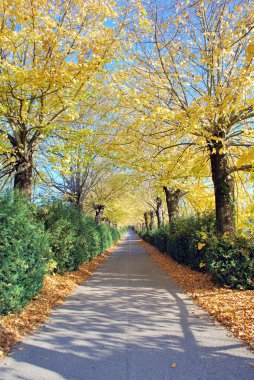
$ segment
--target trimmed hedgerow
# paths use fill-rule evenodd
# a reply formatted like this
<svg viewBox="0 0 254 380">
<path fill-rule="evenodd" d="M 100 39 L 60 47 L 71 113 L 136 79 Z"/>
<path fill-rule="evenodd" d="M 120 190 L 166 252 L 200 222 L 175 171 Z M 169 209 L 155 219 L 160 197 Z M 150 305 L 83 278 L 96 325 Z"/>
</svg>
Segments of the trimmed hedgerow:
<svg viewBox="0 0 254 380">
<path fill-rule="evenodd" d="M 211 272 L 218 283 L 234 288 L 254 289 L 254 245 L 252 240 L 241 237 L 236 237 L 232 239 L 226 238 L 217 239 L 216 237 L 212 237 L 207 241 L 206 252 L 206 261 L 209 271 Z"/>
<path fill-rule="evenodd" d="M 49 250 L 48 240 L 45 232 L 43 223 L 37 220 L 34 209 L 23 196 L 16 194 L 5 196 L 0 198 L 0 314 L 14 313 L 20 311 L 31 299 L 37 295 L 43 284 L 43 279 L 45 272 Z"/>
<path fill-rule="evenodd" d="M 141 237 L 145 240 L 156 246 L 160 250 L 169 254 L 178 262 L 184 265 L 189 266 L 193 269 L 198 270 L 204 270 L 205 252 L 204 248 L 205 244 L 203 242 L 210 235 L 215 235 L 215 219 L 213 214 L 206 214 L 202 215 L 193 215 L 186 217 L 181 217 L 176 220 L 171 228 L 165 227 L 150 231 L 141 231 Z"/>
<path fill-rule="evenodd" d="M 110 228 L 105 224 L 100 224 L 98 227 L 98 229 L 100 237 L 100 249 L 101 253 L 102 253 L 113 244 L 112 234 Z"/>
<path fill-rule="evenodd" d="M 204 271 L 208 271 L 213 274 L 214 279 L 221 285 L 226 285 L 232 288 L 254 289 L 254 245 L 253 240 L 238 236 L 231 238 L 225 236 L 220 238 L 216 238 L 215 219 L 213 214 L 204 214 L 202 215 L 196 215 L 180 218 L 175 221 L 173 226 L 152 230 L 139 232 L 142 238 L 148 242 L 156 246 L 159 250 L 168 254 L 181 264 L 188 266 L 195 270 Z"/>
<path fill-rule="evenodd" d="M 101 244 L 100 231 L 99 231 L 97 223 L 90 216 L 84 215 L 82 220 L 83 224 L 83 233 L 86 239 L 87 243 L 88 256 L 88 260 L 92 260 L 95 257 L 101 254 Z"/>
<path fill-rule="evenodd" d="M 78 266 L 89 259 L 88 245 L 86 238 L 83 233 L 84 227 L 80 212 L 70 204 L 66 204 L 59 201 L 44 207 L 41 211 L 49 237 L 49 242 L 52 253 L 51 258 L 54 262 L 53 268 L 55 273 L 62 274 L 67 271 L 72 271 L 78 268 Z"/>
<path fill-rule="evenodd" d="M 123 229 L 120 232 L 118 229 L 111 227 L 110 226 L 110 230 L 113 242 L 114 243 L 118 240 L 120 239 L 122 233 L 123 233 L 127 230 Z"/>
<path fill-rule="evenodd" d="M 205 268 L 206 257 L 205 242 L 208 236 L 213 236 L 215 233 L 215 218 L 213 214 L 204 214 L 202 215 L 193 215 L 186 217 L 179 218 L 172 227 L 169 232 L 167 250 L 177 262 L 190 267 L 196 270 L 204 270 Z"/>
<path fill-rule="evenodd" d="M 120 232 L 116 229 L 103 224 L 99 225 L 89 216 L 83 214 L 72 205 L 59 201 L 37 208 L 29 203 L 23 196 L 17 194 L 0 197 L 0 314 L 14 313 L 19 311 L 34 297 L 38 294 L 42 286 L 45 273 L 50 273 L 54 272 L 60 274 L 77 269 L 83 263 L 101 254 L 120 237 Z"/>
<path fill-rule="evenodd" d="M 98 225 L 91 217 L 83 214 L 71 204 L 58 201 L 41 208 L 40 215 L 44 221 L 46 229 L 49 235 L 49 241 L 52 253 L 51 255 L 50 270 L 60 274 L 77 269 L 79 265 L 101 254 L 115 242 L 120 236 L 119 232 L 115 229 L 105 224 Z"/>
</svg>

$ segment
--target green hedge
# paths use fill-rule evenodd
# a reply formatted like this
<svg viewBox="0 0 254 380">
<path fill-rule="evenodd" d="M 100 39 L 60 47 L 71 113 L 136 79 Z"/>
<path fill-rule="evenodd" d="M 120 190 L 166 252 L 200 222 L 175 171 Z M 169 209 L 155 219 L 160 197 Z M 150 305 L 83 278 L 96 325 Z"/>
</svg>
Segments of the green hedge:
<svg viewBox="0 0 254 380">
<path fill-rule="evenodd" d="M 189 266 L 193 269 L 203 271 L 205 268 L 206 257 L 205 242 L 208 236 L 215 236 L 215 218 L 213 214 L 204 214 L 202 215 L 193 215 L 186 217 L 179 218 L 175 223 L 175 225 L 170 229 L 168 243 L 168 252 L 171 252 L 173 258 L 177 261 L 187 266 Z"/>
<path fill-rule="evenodd" d="M 201 245 L 207 237 L 215 234 L 215 219 L 213 214 L 206 214 L 202 215 L 193 215 L 186 217 L 178 218 L 170 229 L 166 227 L 150 231 L 141 231 L 141 237 L 145 240 L 156 246 L 160 250 L 169 254 L 178 262 L 184 265 L 189 266 L 193 269 L 204 271 L 205 252 L 204 248 L 201 248 Z"/>
<path fill-rule="evenodd" d="M 39 207 L 29 204 L 25 198 L 20 195 L 9 195 L 0 197 L 0 314 L 14 313 L 19 311 L 34 297 L 38 294 L 42 286 L 45 273 L 63 273 L 77 269 L 79 265 L 101 254 L 120 238 L 120 231 L 104 224 L 98 226 L 92 218 L 79 212 L 76 208 L 69 204 L 59 201 Z"/>
<path fill-rule="evenodd" d="M 49 247 L 42 222 L 36 220 L 36 214 L 33 209 L 23 196 L 14 195 L 10 195 L 0 198 L 0 314 L 14 313 L 20 311 L 33 297 L 37 295 L 43 284 L 43 279 L 47 262 Z"/>
<path fill-rule="evenodd" d="M 52 253 L 51 260 L 51 268 L 55 272 L 60 274 L 77 269 L 79 265 L 101 254 L 117 240 L 119 239 L 119 232 L 105 224 L 97 225 L 95 221 L 89 216 L 83 214 L 71 204 L 58 201 L 43 207 L 40 213 L 44 220 L 49 236 L 49 241 Z"/>
<path fill-rule="evenodd" d="M 113 241 L 111 232 L 110 228 L 106 225 L 104 224 L 100 224 L 98 227 L 100 238 L 100 252 L 102 253 L 109 247 L 113 244 Z"/>
<path fill-rule="evenodd" d="M 232 288 L 254 289 L 254 244 L 252 240 L 241 237 L 235 237 L 234 239 L 222 238 L 219 240 L 215 237 L 213 237 L 208 240 L 206 248 L 206 261 L 208 269 L 214 276 L 214 277 L 219 284 L 226 285 Z"/>
<path fill-rule="evenodd" d="M 83 232 L 84 230 L 84 224 L 80 212 L 70 204 L 66 204 L 59 201 L 44 207 L 41 211 L 49 237 L 49 242 L 52 252 L 51 259 L 54 263 L 52 267 L 56 273 L 61 274 L 67 271 L 72 271 L 78 268 L 78 266 L 89 259 L 88 244 Z"/>
<path fill-rule="evenodd" d="M 89 216 L 84 215 L 83 218 L 84 236 L 85 234 L 87 242 L 88 248 L 88 260 L 91 260 L 102 253 L 101 248 L 101 238 L 100 233 L 98 229 L 98 227 L 95 221 Z"/>
<path fill-rule="evenodd" d="M 127 229 L 123 228 L 119 231 L 118 229 L 111 227 L 110 228 L 111 234 L 113 242 L 114 243 L 116 243 L 120 238 L 123 233 L 127 231 L 125 230 Z"/>
<path fill-rule="evenodd" d="M 156 246 L 159 250 L 168 254 L 178 262 L 199 271 L 208 271 L 212 273 L 215 279 L 219 284 L 228 286 L 232 288 L 254 289 L 254 244 L 253 240 L 237 236 L 232 239 L 224 237 L 219 239 L 216 237 L 215 222 L 214 214 L 204 214 L 179 218 L 170 229 L 168 227 L 147 231 L 139 231 L 141 237 L 148 242 Z"/>
</svg>

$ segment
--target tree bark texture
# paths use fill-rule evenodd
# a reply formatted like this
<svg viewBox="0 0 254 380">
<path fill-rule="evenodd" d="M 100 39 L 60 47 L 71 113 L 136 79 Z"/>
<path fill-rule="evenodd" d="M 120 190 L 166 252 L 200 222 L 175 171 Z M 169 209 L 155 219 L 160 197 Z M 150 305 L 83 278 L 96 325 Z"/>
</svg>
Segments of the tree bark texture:
<svg viewBox="0 0 254 380">
<path fill-rule="evenodd" d="M 162 210 L 162 224 L 164 227 L 165 223 L 165 218 L 166 220 L 165 216 L 165 212 L 166 214 L 164 207 Z"/>
<path fill-rule="evenodd" d="M 96 223 L 99 224 L 101 223 L 103 216 L 103 214 L 105 207 L 104 205 L 95 205 L 94 208 L 96 213 L 95 218 Z"/>
<path fill-rule="evenodd" d="M 81 211 L 83 210 L 83 206 L 82 195 L 80 191 L 74 191 L 70 194 L 68 194 L 69 196 L 69 202 L 79 210 Z"/>
<path fill-rule="evenodd" d="M 179 189 L 172 189 L 165 186 L 164 185 L 163 189 L 165 193 L 168 212 L 169 221 L 169 225 L 172 224 L 173 220 L 178 216 L 179 212 L 179 204 L 180 200 L 183 195 L 182 191 Z"/>
<path fill-rule="evenodd" d="M 162 199 L 159 197 L 157 197 L 156 200 L 156 214 L 158 226 L 159 228 L 163 225 L 162 210 Z"/>
<path fill-rule="evenodd" d="M 149 229 L 149 213 L 148 212 L 144 212 L 144 215 L 145 227 L 148 231 Z"/>
<path fill-rule="evenodd" d="M 151 210 L 149 213 L 150 217 L 150 224 L 149 226 L 151 230 L 154 229 L 155 225 L 155 212 Z"/>
<path fill-rule="evenodd" d="M 225 153 L 221 154 L 217 151 L 210 154 L 210 158 L 212 174 L 212 178 L 214 186 L 215 201 L 216 213 L 216 226 L 218 237 L 226 233 L 233 237 L 235 226 L 235 206 L 234 185 L 234 181 L 230 173 L 230 168 L 227 156 Z"/>
<path fill-rule="evenodd" d="M 32 151 L 27 154 L 16 153 L 17 160 L 14 167 L 15 171 L 14 178 L 14 189 L 18 189 L 19 190 L 30 200 L 32 196 L 33 174 L 33 166 Z"/>
</svg>

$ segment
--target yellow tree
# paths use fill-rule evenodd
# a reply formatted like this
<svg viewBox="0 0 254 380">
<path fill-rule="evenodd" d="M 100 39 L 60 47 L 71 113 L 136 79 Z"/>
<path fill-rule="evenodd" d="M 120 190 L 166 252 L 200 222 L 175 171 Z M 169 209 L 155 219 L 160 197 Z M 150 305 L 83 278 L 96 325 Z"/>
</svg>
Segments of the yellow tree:
<svg viewBox="0 0 254 380">
<path fill-rule="evenodd" d="M 134 177 L 143 188 L 139 195 L 144 198 L 144 211 L 147 211 L 148 203 L 157 215 L 158 225 L 161 225 L 161 209 L 160 199 L 165 200 L 170 224 L 179 215 L 179 211 L 193 210 L 198 211 L 210 210 L 214 203 L 212 199 L 211 182 L 209 175 L 209 160 L 202 147 L 182 142 L 182 132 L 168 136 L 168 131 L 161 121 L 166 121 L 164 115 L 159 114 L 158 107 L 154 108 L 154 94 L 142 91 L 137 95 L 137 87 L 129 89 L 126 85 L 126 73 L 120 72 L 120 79 L 118 72 L 114 77 L 113 91 L 119 97 L 118 103 L 110 114 L 110 128 L 103 133 L 99 128 L 100 133 L 107 138 L 106 145 L 106 150 L 120 166 L 131 169 Z M 185 209 L 181 206 L 186 203 Z M 120 84 L 122 78 L 124 83 Z M 102 129 L 106 130 L 103 124 Z M 179 149 L 183 145 L 184 149 Z"/>
<path fill-rule="evenodd" d="M 109 166 L 99 180 L 93 190 L 89 195 L 86 202 L 85 207 L 91 211 L 95 206 L 99 205 L 103 206 L 102 212 L 100 216 L 101 218 L 104 211 L 109 208 L 111 204 L 117 200 L 119 201 L 123 199 L 128 191 L 132 185 L 132 175 L 122 172 L 118 169 Z"/>
<path fill-rule="evenodd" d="M 63 123 L 60 130 L 53 132 L 51 137 L 46 140 L 44 144 L 46 153 L 44 155 L 46 159 L 42 165 L 38 165 L 38 176 L 41 180 L 41 185 L 45 190 L 48 195 L 52 193 L 58 192 L 67 200 L 73 203 L 78 209 L 82 210 L 88 196 L 111 169 L 113 164 L 111 160 L 104 151 L 106 140 L 106 136 L 100 136 L 97 132 L 98 127 L 102 122 L 98 109 L 101 114 L 104 107 L 103 88 L 103 83 L 100 85 L 98 80 L 96 83 L 98 87 L 93 90 L 90 85 L 89 96 L 79 104 L 79 117 L 75 122 L 69 123 Z M 101 81 L 104 82 L 104 76 Z"/>
<path fill-rule="evenodd" d="M 48 195 L 56 193 L 60 194 L 64 199 L 70 202 L 76 207 L 81 210 L 83 209 L 89 195 L 103 179 L 106 173 L 112 165 L 109 159 L 99 156 L 91 149 L 81 142 L 79 144 L 71 145 L 70 143 L 60 146 L 59 144 L 50 151 L 47 156 L 48 156 L 50 163 L 47 161 L 39 174 L 40 182 Z"/>
<path fill-rule="evenodd" d="M 149 145 L 157 146 L 161 152 L 177 148 L 185 158 L 185 170 L 189 172 L 188 162 L 191 155 L 205 154 L 209 161 L 215 197 L 217 231 L 219 235 L 226 233 L 233 234 L 235 223 L 235 174 L 239 171 L 253 170 L 253 125 L 254 109 L 253 86 L 254 62 L 253 56 L 254 48 L 254 5 L 252 1 L 233 1 L 199 0 L 191 1 L 187 0 L 180 3 L 158 1 L 147 6 L 147 20 L 149 25 L 147 33 L 136 31 L 139 36 L 139 48 L 134 51 L 135 58 L 131 63 L 129 84 L 125 81 L 119 90 L 123 99 L 122 106 L 126 107 L 128 135 L 132 129 L 134 137 Z M 241 161 L 243 154 L 249 160 L 245 162 Z"/>
<path fill-rule="evenodd" d="M 117 38 L 121 28 L 114 1 L 88 0 L 57 0 L 53 2 L 48 2 L 44 0 L 18 0 L 14 2 L 9 0 L 2 0 L 0 7 L 0 118 L 2 141 L 1 150 L 4 155 L 2 169 L 8 173 L 14 172 L 14 186 L 25 192 L 27 196 L 31 197 L 32 187 L 33 157 L 39 145 L 53 130 L 59 126 L 60 121 L 71 121 L 77 116 L 79 101 L 84 99 L 89 87 L 105 68 L 106 63 L 111 62 L 120 46 Z"/>
</svg>

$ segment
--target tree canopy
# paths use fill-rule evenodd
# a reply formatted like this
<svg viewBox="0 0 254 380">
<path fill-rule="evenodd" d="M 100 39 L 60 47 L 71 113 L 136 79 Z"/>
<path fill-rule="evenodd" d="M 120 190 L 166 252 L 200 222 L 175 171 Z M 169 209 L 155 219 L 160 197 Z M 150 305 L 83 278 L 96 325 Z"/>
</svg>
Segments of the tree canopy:
<svg viewBox="0 0 254 380">
<path fill-rule="evenodd" d="M 1 30 L 0 73 L 1 169 L 2 189 L 13 183 L 30 198 L 34 195 L 59 196 L 92 213 L 99 204 L 105 207 L 103 217 L 115 223 L 145 223 L 144 213 L 153 210 L 156 214 L 159 201 L 169 223 L 180 213 L 200 212 L 215 209 L 217 235 L 234 235 L 236 228 L 249 228 L 253 212 L 254 118 L 253 79 L 254 59 L 254 6 L 252 1 L 186 0 L 182 2 L 157 0 L 149 1 L 133 0 L 129 2 L 99 1 L 61 1 L 47 2 L 39 0 L 29 2 L 4 0 L 0 7 Z"/>
</svg>

